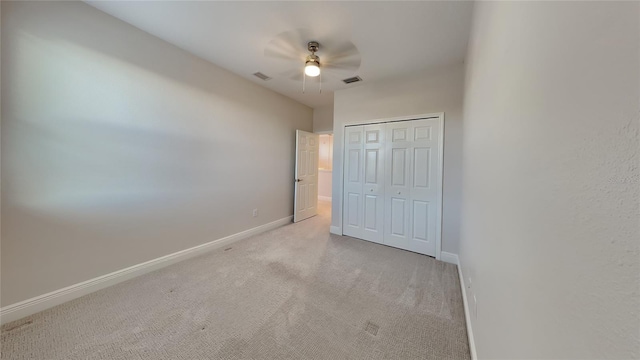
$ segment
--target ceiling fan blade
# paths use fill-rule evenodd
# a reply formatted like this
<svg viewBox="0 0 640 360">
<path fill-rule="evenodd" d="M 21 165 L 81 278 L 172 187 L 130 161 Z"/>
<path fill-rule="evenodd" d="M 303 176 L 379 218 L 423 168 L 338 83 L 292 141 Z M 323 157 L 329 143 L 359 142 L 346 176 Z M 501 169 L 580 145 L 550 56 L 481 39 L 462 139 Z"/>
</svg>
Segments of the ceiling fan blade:
<svg viewBox="0 0 640 360">
<path fill-rule="evenodd" d="M 351 59 L 347 60 L 334 62 L 328 62 L 322 63 L 323 67 L 328 69 L 345 70 L 353 71 L 357 70 L 360 66 L 361 62 L 360 59 Z"/>
<path fill-rule="evenodd" d="M 342 59 L 354 57 L 360 58 L 360 54 L 356 46 L 352 42 L 348 41 L 343 41 L 333 44 L 328 44 L 326 48 L 326 57 L 333 60 L 337 60 Z"/>
<path fill-rule="evenodd" d="M 265 56 L 270 58 L 295 61 L 303 61 L 308 54 L 307 47 L 307 39 L 309 31 L 305 29 L 298 29 L 294 30 L 288 31 L 279 34 L 267 44 L 264 53 Z"/>
<path fill-rule="evenodd" d="M 327 46 L 327 51 L 325 56 L 321 57 L 321 64 L 328 69 L 348 71 L 354 72 L 357 71 L 361 64 L 361 58 L 356 46 L 349 41 L 343 41 L 332 46 Z"/>
</svg>

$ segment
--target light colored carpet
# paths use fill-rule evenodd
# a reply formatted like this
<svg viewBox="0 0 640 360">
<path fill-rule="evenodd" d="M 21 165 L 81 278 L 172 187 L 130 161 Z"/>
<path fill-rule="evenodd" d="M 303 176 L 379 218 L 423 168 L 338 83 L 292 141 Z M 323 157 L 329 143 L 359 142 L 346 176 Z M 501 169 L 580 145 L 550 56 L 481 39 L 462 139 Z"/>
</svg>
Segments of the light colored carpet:
<svg viewBox="0 0 640 360">
<path fill-rule="evenodd" d="M 329 234 L 328 203 L 322 203 L 320 216 L 274 230 L 94 293 L 2 327 L 2 359 L 319 359 L 470 359 L 461 295 L 456 267 L 425 256 L 356 239 Z"/>
</svg>

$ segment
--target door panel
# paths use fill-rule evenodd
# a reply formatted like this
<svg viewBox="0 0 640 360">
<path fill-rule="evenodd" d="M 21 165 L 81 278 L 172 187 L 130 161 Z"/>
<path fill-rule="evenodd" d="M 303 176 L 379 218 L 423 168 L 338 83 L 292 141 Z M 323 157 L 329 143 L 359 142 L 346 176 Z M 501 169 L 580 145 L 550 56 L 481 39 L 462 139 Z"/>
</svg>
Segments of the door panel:
<svg viewBox="0 0 640 360">
<path fill-rule="evenodd" d="M 440 204 L 438 187 L 442 187 L 437 177 L 442 178 L 441 165 L 437 156 L 439 149 L 439 144 L 440 122 L 438 118 L 412 121 L 413 132 L 411 148 L 413 156 L 411 170 L 411 197 L 412 203 L 410 216 L 410 224 L 411 234 L 407 250 L 413 251 L 433 256 L 436 256 L 436 227 L 438 216 L 438 208 L 436 204 Z"/>
<path fill-rule="evenodd" d="M 343 234 L 359 238 L 363 238 L 363 223 L 364 219 L 363 212 L 364 207 L 363 198 L 363 174 L 364 170 L 363 163 L 363 136 L 364 126 L 345 127 L 345 154 L 344 175 L 345 173 L 344 184 L 343 215 Z"/>
<path fill-rule="evenodd" d="M 317 169 L 319 144 L 318 135 L 300 130 L 296 130 L 296 157 L 294 187 L 295 191 L 294 200 L 294 222 L 304 220 L 317 214 L 317 186 L 318 182 Z"/>
<path fill-rule="evenodd" d="M 360 229 L 360 219 L 359 212 L 360 194 L 354 193 L 348 193 L 347 210 L 346 214 L 348 215 L 346 223 L 350 226 L 355 228 Z"/>
<path fill-rule="evenodd" d="M 391 180 L 391 186 L 406 186 L 405 177 L 407 169 L 406 165 L 407 161 L 407 148 L 392 148 L 392 157 L 391 161 L 392 165 Z"/>
<path fill-rule="evenodd" d="M 385 136 L 384 125 L 367 125 L 363 126 L 346 127 L 345 132 L 345 150 L 347 155 L 345 159 L 345 198 L 343 203 L 344 209 L 343 234 L 375 242 L 382 242 L 383 236 L 384 198 L 384 140 Z"/>
<path fill-rule="evenodd" d="M 364 172 L 365 176 L 363 187 L 363 192 L 365 196 L 363 205 L 364 211 L 364 218 L 363 239 L 379 243 L 382 243 L 384 235 L 384 170 L 384 151 L 385 129 L 384 124 L 364 125 L 364 134 L 365 142 L 363 146 L 365 154 Z"/>
<path fill-rule="evenodd" d="M 387 173 L 388 185 L 385 190 L 385 202 L 384 207 L 385 225 L 383 243 L 388 245 L 405 249 L 409 248 L 409 216 L 410 188 L 408 183 L 411 178 L 410 172 L 411 157 L 412 153 L 410 151 L 411 127 L 408 122 L 387 123 L 387 133 L 391 141 L 386 143 L 386 149 L 389 155 L 390 169 Z"/>
<path fill-rule="evenodd" d="M 364 228 L 371 231 L 371 230 L 375 231 L 378 227 L 379 222 L 377 218 L 377 214 L 376 210 L 378 206 L 378 197 L 366 194 L 365 197 L 364 212 L 365 210 L 364 219 Z"/>
<path fill-rule="evenodd" d="M 391 211 L 390 221 L 391 225 L 390 230 L 390 235 L 404 238 L 406 234 L 406 221 L 405 210 L 406 200 L 402 198 L 397 198 L 391 197 L 391 205 L 390 203 Z"/>
<path fill-rule="evenodd" d="M 430 158 L 431 148 L 414 148 L 413 165 L 412 163 L 413 168 L 414 180 L 414 187 L 421 188 L 429 188 L 430 182 Z"/>
<path fill-rule="evenodd" d="M 347 180 L 355 185 L 360 183 L 360 177 L 361 169 L 360 162 L 362 150 L 360 149 L 350 149 L 349 151 L 348 168 L 347 166 L 349 176 Z"/>
<path fill-rule="evenodd" d="M 379 155 L 380 149 L 368 149 L 364 151 L 366 152 L 365 161 L 365 184 L 376 184 L 378 181 L 379 171 L 378 167 L 379 161 Z"/>
<path fill-rule="evenodd" d="M 428 235 L 429 223 L 429 203 L 424 201 L 414 200 L 413 203 L 412 221 L 413 225 L 413 235 L 412 240 L 428 241 L 429 233 Z"/>
</svg>

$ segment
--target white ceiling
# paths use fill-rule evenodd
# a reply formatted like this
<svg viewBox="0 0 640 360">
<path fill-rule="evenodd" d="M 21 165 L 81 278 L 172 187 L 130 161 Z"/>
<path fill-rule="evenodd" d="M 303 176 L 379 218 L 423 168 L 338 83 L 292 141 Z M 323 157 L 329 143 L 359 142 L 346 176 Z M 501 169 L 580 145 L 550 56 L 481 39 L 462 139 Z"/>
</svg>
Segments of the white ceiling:
<svg viewBox="0 0 640 360">
<path fill-rule="evenodd" d="M 441 1 L 407 2 L 390 1 L 374 2 L 265 2 L 145 1 L 87 1 L 93 6 L 232 72 L 314 108 L 333 103 L 333 90 L 356 86 L 360 84 L 345 85 L 338 79 L 324 79 L 322 95 L 317 93 L 317 86 L 307 83 L 307 92 L 302 93 L 302 83 L 280 75 L 283 71 L 276 60 L 264 56 L 265 47 L 277 34 L 296 29 L 310 29 L 321 46 L 323 37 L 338 37 L 356 44 L 362 60 L 360 67 L 353 75 L 359 75 L 366 83 L 428 68 L 464 60 L 471 22 L 472 2 Z M 274 78 L 268 81 L 260 80 L 251 74 L 259 71 Z"/>
</svg>

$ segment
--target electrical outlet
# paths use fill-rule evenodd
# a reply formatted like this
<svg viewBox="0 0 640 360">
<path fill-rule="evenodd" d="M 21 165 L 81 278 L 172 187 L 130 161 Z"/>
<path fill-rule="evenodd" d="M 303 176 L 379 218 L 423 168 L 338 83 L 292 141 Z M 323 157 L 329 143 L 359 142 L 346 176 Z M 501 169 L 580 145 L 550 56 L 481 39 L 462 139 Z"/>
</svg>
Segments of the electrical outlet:
<svg viewBox="0 0 640 360">
<path fill-rule="evenodd" d="M 468 279 L 467 285 L 467 289 L 471 289 L 472 287 L 472 280 L 470 276 Z"/>
<path fill-rule="evenodd" d="M 253 217 L 258 217 L 258 209 L 256 208 L 257 209 L 253 209 Z"/>
</svg>

